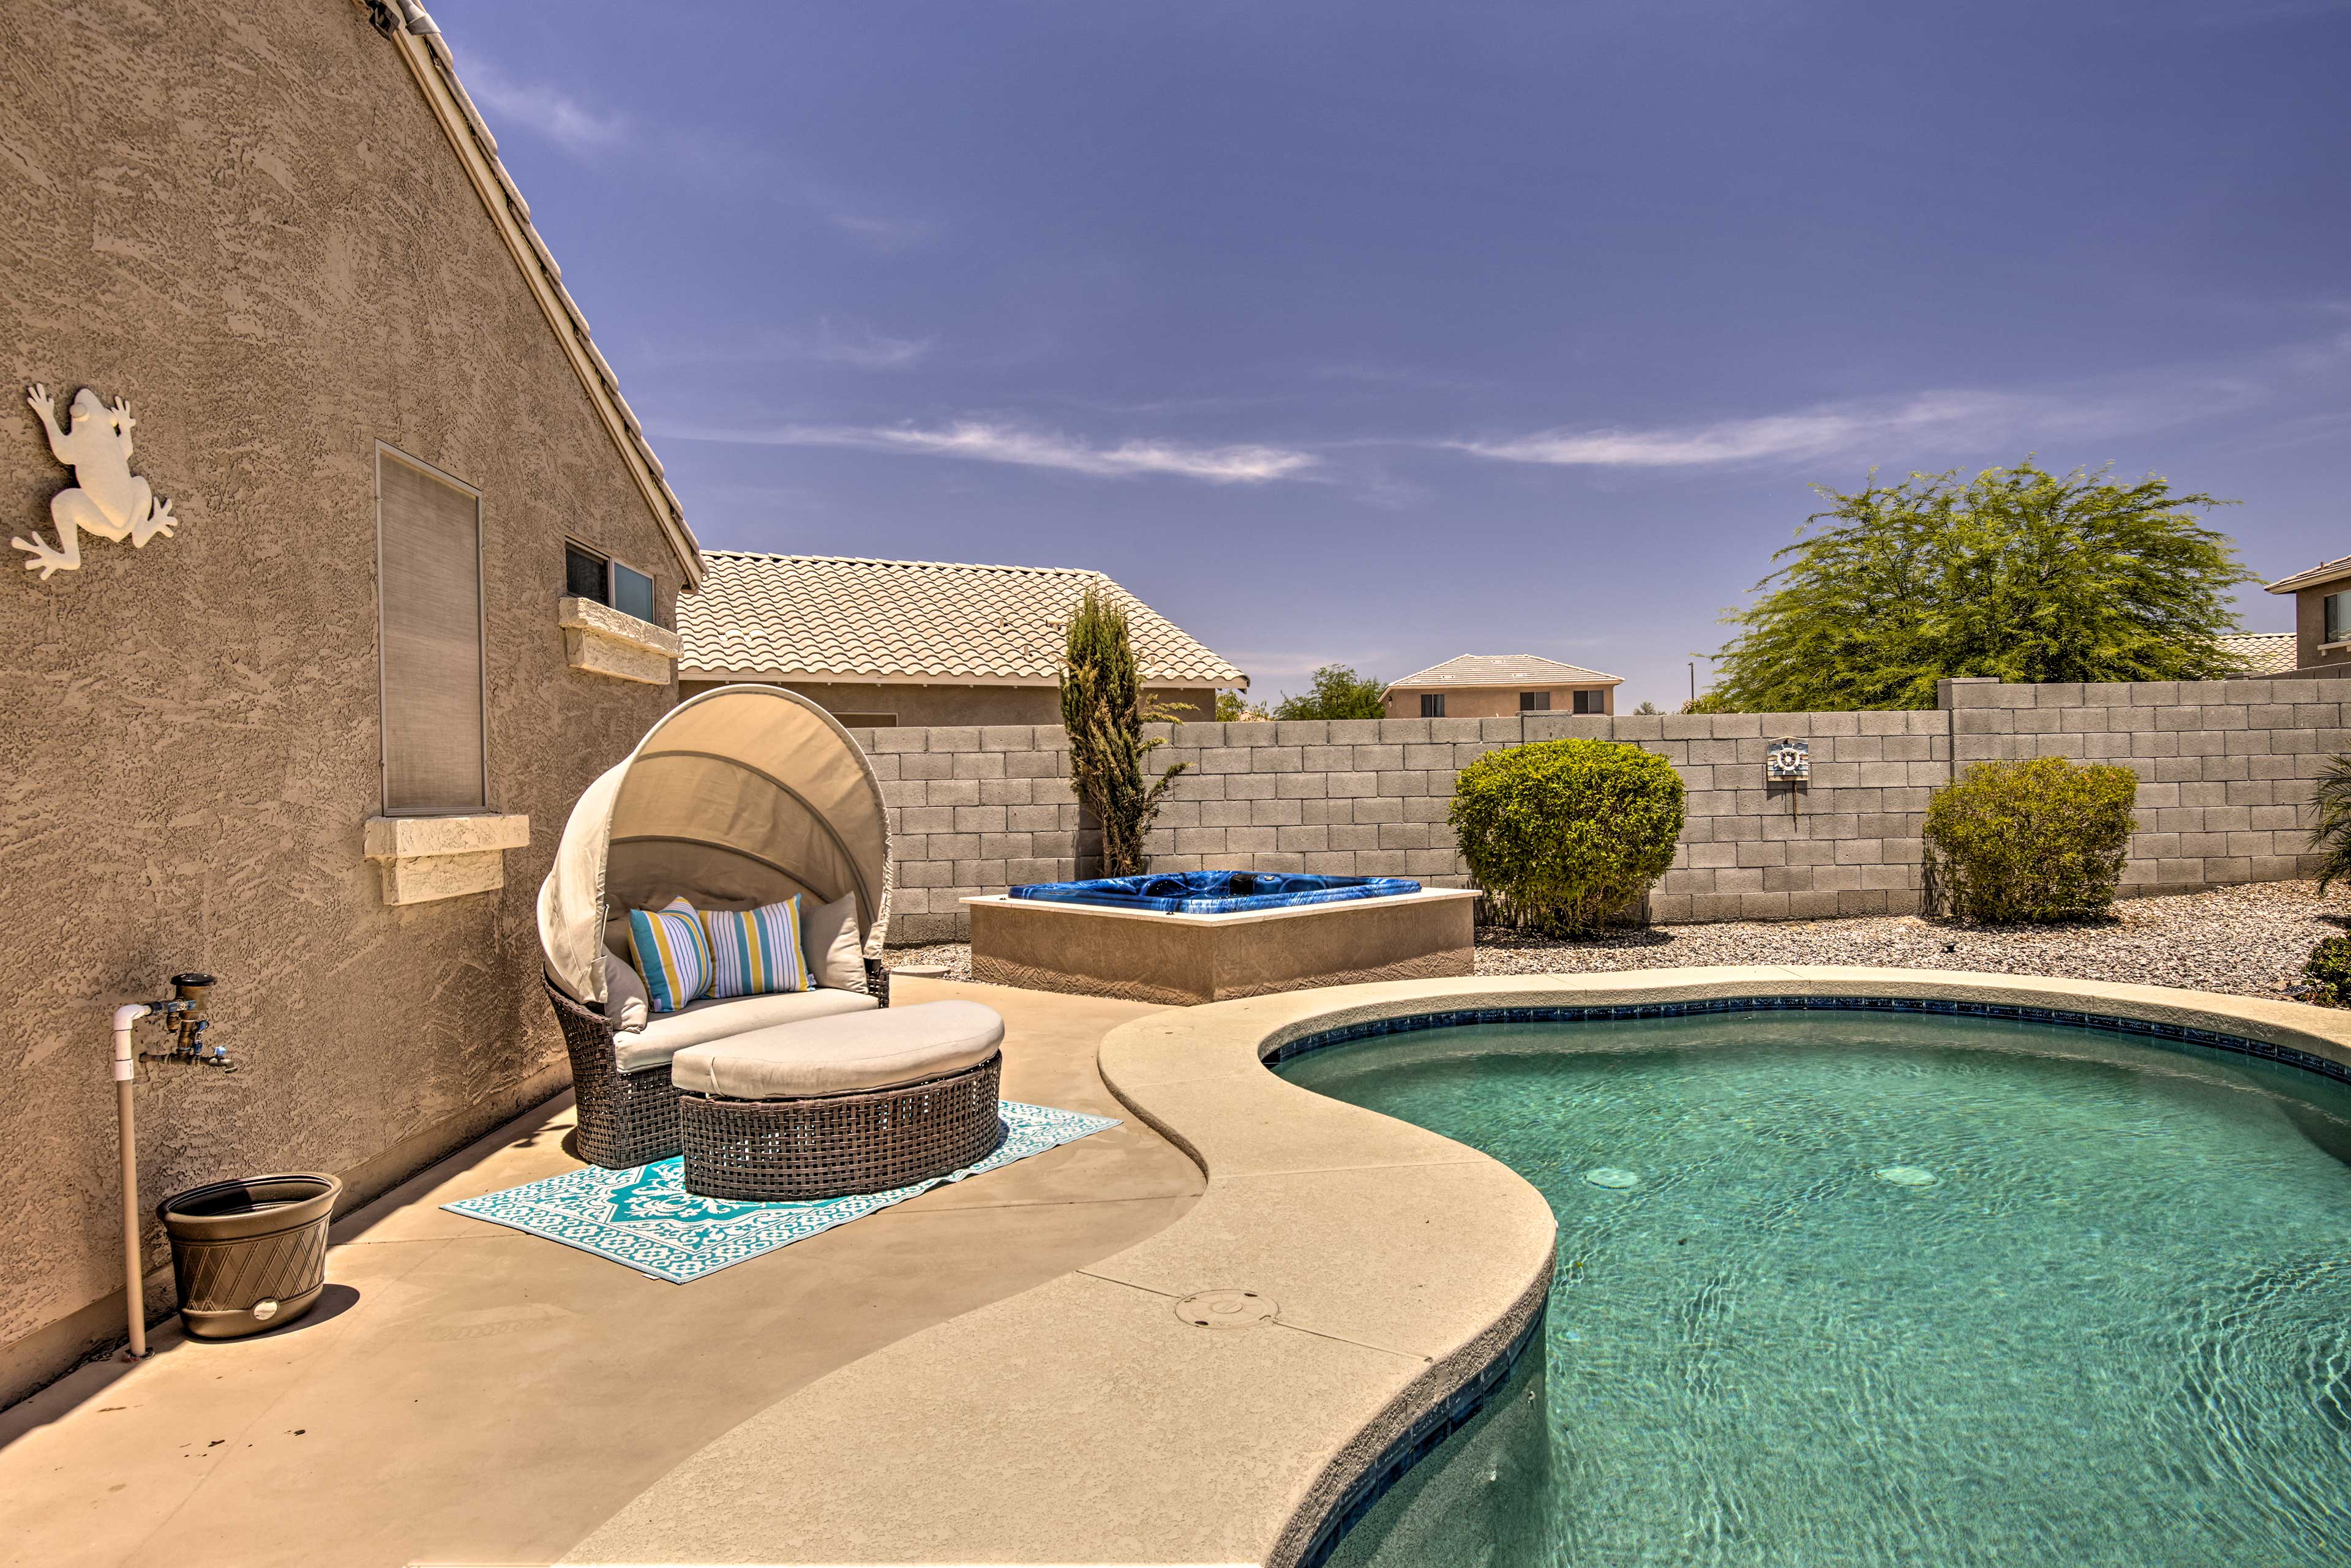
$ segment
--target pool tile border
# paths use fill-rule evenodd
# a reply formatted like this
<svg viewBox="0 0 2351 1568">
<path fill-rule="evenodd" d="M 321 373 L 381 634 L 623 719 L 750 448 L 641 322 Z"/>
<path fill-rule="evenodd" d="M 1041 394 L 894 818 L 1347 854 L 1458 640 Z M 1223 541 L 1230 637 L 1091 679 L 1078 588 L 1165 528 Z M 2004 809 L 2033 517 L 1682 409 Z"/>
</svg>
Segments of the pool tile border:
<svg viewBox="0 0 2351 1568">
<path fill-rule="evenodd" d="M 1707 998 L 1650 1003 L 1583 1007 L 1558 1005 L 1490 1008 L 1461 1008 L 1363 1020 L 1282 1041 L 1261 1057 L 1270 1066 L 1324 1047 L 1392 1034 L 1485 1024 L 1604 1021 L 1782 1010 L 1861 1011 L 1953 1016 L 2105 1030 L 2210 1048 L 2295 1067 L 2341 1082 L 2351 1083 L 2351 1067 L 2290 1046 L 2155 1020 L 2064 1009 L 1934 998 L 1788 995 Z"/>
</svg>

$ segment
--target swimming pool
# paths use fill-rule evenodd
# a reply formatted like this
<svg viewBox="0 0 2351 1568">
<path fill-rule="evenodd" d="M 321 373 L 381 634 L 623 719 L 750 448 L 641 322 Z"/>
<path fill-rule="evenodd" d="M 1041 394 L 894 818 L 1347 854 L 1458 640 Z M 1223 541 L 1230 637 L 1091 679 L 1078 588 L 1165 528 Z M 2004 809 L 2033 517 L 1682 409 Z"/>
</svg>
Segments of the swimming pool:
<svg viewBox="0 0 2351 1568">
<path fill-rule="evenodd" d="M 1009 897 L 1019 900 L 1075 904 L 1167 914 L 1216 915 L 1297 907 L 1417 893 L 1422 884 L 1408 879 L 1209 870 L 1191 873 L 1148 874 L 1075 882 L 1016 885 L 1008 889 Z"/>
<path fill-rule="evenodd" d="M 2351 1087 L 2289 1065 L 2104 1030 L 1921 1014 L 1762 1011 L 1623 1020 L 1472 1024 L 1319 1046 L 1279 1065 L 1292 1082 L 1428 1127 L 1506 1162 L 1543 1190 L 1562 1231 L 1539 1398 L 1544 1423 L 1506 1400 L 1392 1490 L 1338 1545 L 1337 1563 L 2082 1564 L 2342 1563 L 2351 1548 Z"/>
</svg>

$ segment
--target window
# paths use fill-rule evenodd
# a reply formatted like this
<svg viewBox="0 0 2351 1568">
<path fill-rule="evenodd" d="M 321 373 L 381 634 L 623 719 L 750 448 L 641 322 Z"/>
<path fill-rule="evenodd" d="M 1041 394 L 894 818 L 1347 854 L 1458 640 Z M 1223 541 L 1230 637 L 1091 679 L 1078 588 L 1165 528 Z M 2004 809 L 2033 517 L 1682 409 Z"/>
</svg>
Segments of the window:
<svg viewBox="0 0 2351 1568">
<path fill-rule="evenodd" d="M 650 623 L 659 624 L 653 580 L 649 575 L 583 546 L 566 541 L 565 595 L 590 600 Z"/>
<path fill-rule="evenodd" d="M 1579 715 L 1598 715 L 1605 713 L 1605 694 L 1604 690 L 1579 689 L 1573 694 L 1573 711 Z"/>
<path fill-rule="evenodd" d="M 385 814 L 453 814 L 486 810 L 480 501 L 476 491 L 380 444 L 378 449 L 380 659 L 383 800 Z"/>
<path fill-rule="evenodd" d="M 1426 718 L 1444 717 L 1446 714 L 1446 698 L 1444 693 L 1423 694 L 1420 697 L 1420 716 Z"/>
<path fill-rule="evenodd" d="M 2326 595 L 2322 601 L 2324 615 L 2324 643 L 2330 644 L 2351 640 L 2351 590 Z"/>
<path fill-rule="evenodd" d="M 1552 707 L 1552 694 L 1547 691 L 1536 692 L 1523 692 L 1520 693 L 1519 708 L 1521 713 L 1539 712 L 1550 712 Z"/>
</svg>

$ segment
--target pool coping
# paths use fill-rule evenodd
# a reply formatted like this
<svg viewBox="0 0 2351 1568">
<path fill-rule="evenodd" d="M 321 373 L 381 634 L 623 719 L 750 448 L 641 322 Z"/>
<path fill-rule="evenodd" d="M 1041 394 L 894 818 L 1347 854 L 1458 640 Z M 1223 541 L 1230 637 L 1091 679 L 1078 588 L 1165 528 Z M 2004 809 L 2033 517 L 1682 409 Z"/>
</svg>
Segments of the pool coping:
<svg viewBox="0 0 2351 1568">
<path fill-rule="evenodd" d="M 1265 1059 L 1311 1037 L 1436 1015 L 1520 1009 L 1639 1009 L 1770 998 L 1775 1005 L 1928 1000 L 2210 1035 L 2295 1053 L 2351 1073 L 2351 1015 L 2294 1003 L 2143 986 L 1950 971 L 1760 966 L 1385 982 L 1282 993 L 1150 1014 L 1104 1036 L 1098 1065 L 1116 1097 L 1202 1167 L 1207 1191 L 1186 1216 L 1138 1245 L 1047 1284 L 897 1342 L 778 1403 L 671 1472 L 577 1548 L 569 1562 L 1087 1563 L 1241 1563 L 1311 1568 L 1378 1495 L 1462 1419 L 1537 1331 L 1550 1289 L 1556 1227 L 1540 1193 L 1501 1164 L 1426 1131 L 1287 1083 Z M 1270 1322 L 1236 1333 L 1191 1328 L 1173 1310 L 1185 1295 L 1215 1289 L 1253 1291 L 1278 1306 Z M 760 1474 L 792 1477 L 789 1488 L 747 1480 Z"/>
</svg>

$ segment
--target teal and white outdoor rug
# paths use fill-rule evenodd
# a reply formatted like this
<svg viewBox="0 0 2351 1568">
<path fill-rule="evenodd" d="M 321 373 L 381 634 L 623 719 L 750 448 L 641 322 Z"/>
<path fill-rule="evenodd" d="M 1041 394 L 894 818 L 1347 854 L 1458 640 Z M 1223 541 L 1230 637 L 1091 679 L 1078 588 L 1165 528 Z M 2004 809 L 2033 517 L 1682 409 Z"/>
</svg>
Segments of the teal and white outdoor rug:
<svg viewBox="0 0 2351 1568">
<path fill-rule="evenodd" d="M 994 1153 L 976 1164 L 944 1176 L 884 1192 L 802 1202 L 757 1203 L 703 1197 L 686 1192 L 681 1184 L 682 1160 L 674 1156 L 640 1167 L 618 1170 L 590 1166 L 506 1190 L 444 1205 L 449 1210 L 524 1231 L 611 1260 L 657 1279 L 683 1284 L 919 1195 L 932 1187 L 979 1175 L 1120 1124 L 1113 1119 L 1004 1100 L 998 1106 L 1007 1134 Z"/>
</svg>

